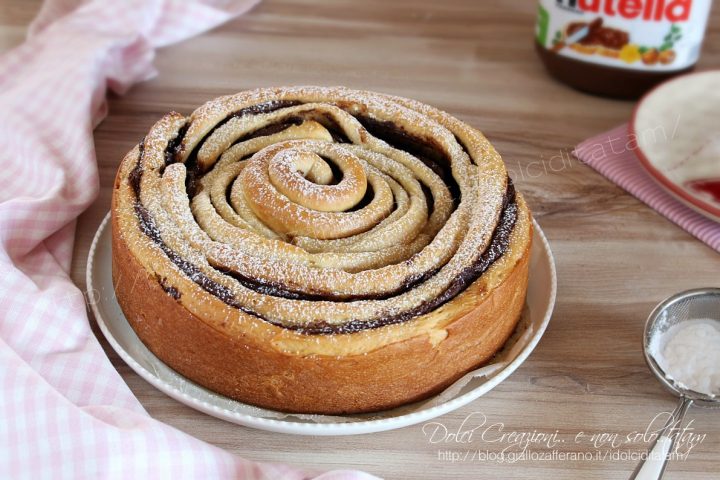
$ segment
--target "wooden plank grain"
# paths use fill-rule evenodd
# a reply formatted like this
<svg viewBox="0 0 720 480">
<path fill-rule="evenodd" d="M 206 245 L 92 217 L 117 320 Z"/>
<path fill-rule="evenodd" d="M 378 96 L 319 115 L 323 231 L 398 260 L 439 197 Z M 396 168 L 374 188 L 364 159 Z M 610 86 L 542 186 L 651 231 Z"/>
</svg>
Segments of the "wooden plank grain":
<svg viewBox="0 0 720 480">
<path fill-rule="evenodd" d="M 482 130 L 497 147 L 550 240 L 558 264 L 559 290 L 555 316 L 535 352 L 518 371 L 486 396 L 438 420 L 450 429 L 458 429 L 466 417 L 484 415 L 489 424 L 502 424 L 504 431 L 556 433 L 562 441 L 554 450 L 566 453 L 639 453 L 643 443 L 626 443 L 612 448 L 574 441 L 578 433 L 627 435 L 645 428 L 657 413 L 673 408 L 673 398 L 662 390 L 644 364 L 639 345 L 644 321 L 651 308 L 664 297 L 687 288 L 720 284 L 720 256 L 569 155 L 576 143 L 628 120 L 633 104 L 590 96 L 571 90 L 547 77 L 532 48 L 535 2 L 452 0 L 438 1 L 268 0 L 243 17 L 206 34 L 157 53 L 158 77 L 133 88 L 126 96 L 110 98 L 110 114 L 95 132 L 101 187 L 100 196 L 79 219 L 72 276 L 83 289 L 86 254 L 96 228 L 109 208 L 111 184 L 119 161 L 159 117 L 173 109 L 185 114 L 212 97 L 260 86 L 297 84 L 344 85 L 412 97 L 450 112 Z M 152 416 L 194 436 L 253 460 L 290 463 L 318 469 L 359 468 L 390 478 L 491 478 L 626 479 L 637 461 L 629 458 L 527 459 L 510 462 L 479 458 L 479 452 L 499 455 L 508 443 L 475 438 L 470 444 L 431 443 L 422 425 L 377 434 L 335 438 L 301 438 L 243 428 L 206 416 L 168 398 L 135 375 L 99 337 L 113 364 Z M 697 431 L 707 435 L 686 460 L 671 463 L 665 479 L 714 479 L 720 470 L 720 416 L 697 408 L 688 415 Z M 11 0 L 0 11 L 0 48 L 5 49 L 22 41 L 23 29 L 37 10 L 39 3 Z M 699 68 L 720 68 L 720 9 L 714 8 Z M 554 449 L 534 444 L 532 450 L 541 454 Z M 443 454 L 449 451 L 469 457 L 454 459 Z"/>
</svg>

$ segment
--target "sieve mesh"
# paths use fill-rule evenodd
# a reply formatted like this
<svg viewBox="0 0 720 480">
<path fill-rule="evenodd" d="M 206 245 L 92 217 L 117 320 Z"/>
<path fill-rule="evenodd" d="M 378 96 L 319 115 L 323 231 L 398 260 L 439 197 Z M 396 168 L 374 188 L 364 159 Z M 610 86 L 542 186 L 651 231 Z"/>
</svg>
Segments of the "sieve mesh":
<svg viewBox="0 0 720 480">
<path fill-rule="evenodd" d="M 708 395 L 679 387 L 673 382 L 667 378 L 653 356 L 653 352 L 663 351 L 663 334 L 675 325 L 689 320 L 706 319 L 720 322 L 720 289 L 714 288 L 707 288 L 683 292 L 673 296 L 661 303 L 651 314 L 646 324 L 644 336 L 644 350 L 646 359 L 651 370 L 656 375 L 663 385 L 677 395 L 694 399 L 696 404 L 704 406 L 720 406 L 720 397 Z"/>
</svg>

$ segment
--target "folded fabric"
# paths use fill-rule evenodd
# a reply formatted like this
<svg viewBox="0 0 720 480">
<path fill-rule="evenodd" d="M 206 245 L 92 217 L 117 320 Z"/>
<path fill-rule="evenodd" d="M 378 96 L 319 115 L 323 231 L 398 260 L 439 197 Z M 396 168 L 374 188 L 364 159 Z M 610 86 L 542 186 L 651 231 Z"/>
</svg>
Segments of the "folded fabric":
<svg viewBox="0 0 720 480">
<path fill-rule="evenodd" d="M 701 215 L 679 201 L 657 184 L 639 161 L 635 153 L 636 145 L 628 137 L 628 125 L 625 124 L 583 142 L 576 147 L 573 153 L 579 160 L 588 165 L 706 244 L 720 253 L 720 224 Z"/>
<path fill-rule="evenodd" d="M 43 6 L 24 44 L 0 57 L 0 299 L 0 478 L 207 478 L 290 479 L 311 478 L 308 473 L 282 465 L 264 464 L 243 460 L 150 418 L 106 357 L 91 330 L 86 313 L 83 293 L 69 279 L 76 217 L 95 200 L 100 187 L 91 131 L 106 113 L 105 93 L 108 88 L 122 94 L 133 84 L 152 77 L 154 49 L 194 36 L 250 9 L 257 0 L 198 1 L 194 0 L 49 0 Z M 375 478 L 362 472 L 338 471 L 318 476 L 323 479 Z"/>
</svg>

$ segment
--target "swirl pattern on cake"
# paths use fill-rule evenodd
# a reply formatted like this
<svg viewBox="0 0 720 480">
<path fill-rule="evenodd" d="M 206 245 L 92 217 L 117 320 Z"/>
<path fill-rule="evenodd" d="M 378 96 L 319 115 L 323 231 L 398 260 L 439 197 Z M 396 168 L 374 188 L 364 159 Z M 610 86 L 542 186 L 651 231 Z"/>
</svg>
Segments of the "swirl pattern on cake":
<svg viewBox="0 0 720 480">
<path fill-rule="evenodd" d="M 155 124 L 129 160 L 134 163 L 129 178 L 135 198 L 131 200 L 142 231 L 167 255 L 163 260 L 194 280 L 198 288 L 251 315 L 283 327 L 316 334 L 354 331 L 405 321 L 432 310 L 454 297 L 503 254 L 518 213 L 514 191 L 498 155 L 481 134 L 439 111 L 408 100 L 343 89 L 293 88 L 261 90 L 213 100 L 187 118 L 173 112 Z"/>
</svg>

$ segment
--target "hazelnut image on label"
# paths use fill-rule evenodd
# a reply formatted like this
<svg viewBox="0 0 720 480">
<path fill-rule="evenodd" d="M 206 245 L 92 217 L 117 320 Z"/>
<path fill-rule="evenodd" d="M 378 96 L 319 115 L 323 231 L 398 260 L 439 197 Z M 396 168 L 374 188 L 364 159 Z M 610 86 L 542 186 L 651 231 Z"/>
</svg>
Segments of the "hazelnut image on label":
<svg viewBox="0 0 720 480">
<path fill-rule="evenodd" d="M 658 62 L 660 53 L 656 48 L 650 48 L 646 52 L 642 54 L 642 60 L 644 64 L 649 65 L 654 65 Z"/>
<path fill-rule="evenodd" d="M 659 53 L 659 60 L 661 63 L 666 65 L 672 63 L 675 59 L 676 55 L 674 50 L 666 50 Z"/>
</svg>

